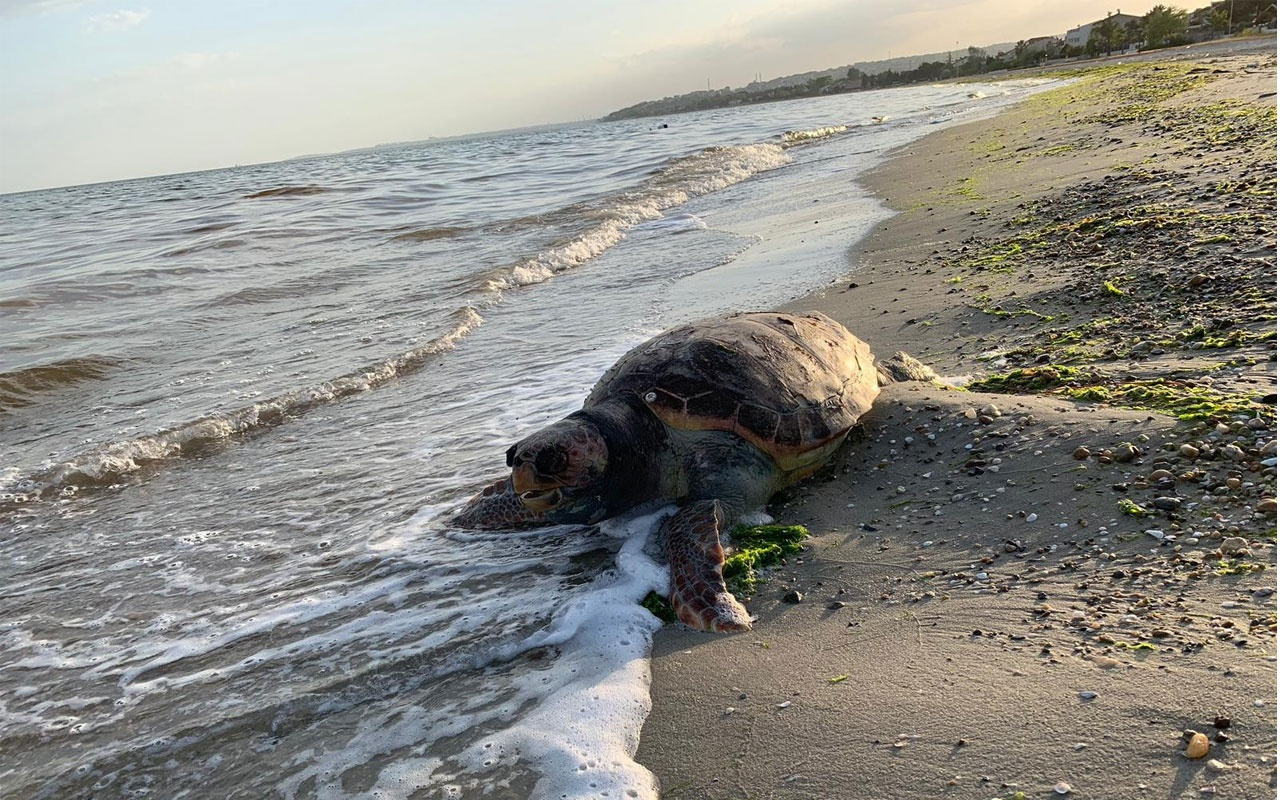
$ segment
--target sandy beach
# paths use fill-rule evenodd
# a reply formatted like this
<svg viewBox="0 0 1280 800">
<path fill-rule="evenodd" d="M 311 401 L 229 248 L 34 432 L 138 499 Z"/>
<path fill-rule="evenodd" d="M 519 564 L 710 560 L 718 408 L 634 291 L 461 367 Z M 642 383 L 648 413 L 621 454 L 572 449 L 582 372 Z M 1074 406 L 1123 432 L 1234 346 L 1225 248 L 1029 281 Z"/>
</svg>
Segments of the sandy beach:
<svg viewBox="0 0 1280 800">
<path fill-rule="evenodd" d="M 636 759 L 659 776 L 665 798 L 1265 798 L 1276 794 L 1275 228 L 1276 224 L 1275 50 L 1274 39 L 1243 55 L 1177 50 L 1166 60 L 1107 65 L 991 119 L 941 131 L 912 145 L 870 176 L 866 184 L 899 214 L 854 248 L 849 279 L 795 305 L 832 314 L 884 356 L 903 349 L 960 387 L 916 383 L 891 385 L 827 471 L 778 500 L 772 516 L 813 533 L 805 552 L 777 570 L 747 606 L 759 619 L 748 634 L 715 637 L 668 625 L 654 640 L 652 701 Z M 1186 756 L 1193 731 L 1208 738 L 1207 755 Z"/>
</svg>

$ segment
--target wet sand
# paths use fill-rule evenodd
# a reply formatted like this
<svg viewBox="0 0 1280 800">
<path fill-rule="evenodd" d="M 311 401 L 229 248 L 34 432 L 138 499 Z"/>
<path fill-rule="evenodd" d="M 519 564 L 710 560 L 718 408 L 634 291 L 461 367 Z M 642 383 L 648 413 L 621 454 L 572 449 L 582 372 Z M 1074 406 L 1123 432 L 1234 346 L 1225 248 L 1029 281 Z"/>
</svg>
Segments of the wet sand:
<svg viewBox="0 0 1280 800">
<path fill-rule="evenodd" d="M 868 186 L 900 213 L 854 249 L 849 280 L 793 306 L 819 309 L 845 323 L 882 355 L 905 349 L 970 391 L 919 383 L 891 385 L 828 470 L 780 499 L 771 511 L 780 522 L 806 524 L 814 536 L 803 555 L 775 571 L 747 606 L 759 619 L 748 634 L 712 637 L 669 625 L 655 638 L 651 711 L 636 758 L 660 777 L 664 798 L 1263 798 L 1276 793 L 1275 230 L 1276 217 L 1275 50 L 1272 42 L 1242 56 L 1189 53 L 1163 61 L 1107 67 L 988 120 L 938 132 L 916 143 L 869 177 Z M 1197 760 L 1184 755 L 1192 731 L 1206 734 L 1210 752 Z"/>
</svg>

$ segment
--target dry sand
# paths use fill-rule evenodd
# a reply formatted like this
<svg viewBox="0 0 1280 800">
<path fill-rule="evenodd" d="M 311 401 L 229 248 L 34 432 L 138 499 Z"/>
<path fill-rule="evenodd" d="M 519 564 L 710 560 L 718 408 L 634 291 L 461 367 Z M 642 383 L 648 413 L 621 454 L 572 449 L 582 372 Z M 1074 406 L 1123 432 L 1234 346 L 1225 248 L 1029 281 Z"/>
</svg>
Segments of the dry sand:
<svg viewBox="0 0 1280 800">
<path fill-rule="evenodd" d="M 1276 613 L 1275 462 L 1275 53 L 1273 40 L 1254 53 L 1111 68 L 988 120 L 933 134 L 871 175 L 868 185 L 901 213 L 858 246 L 850 280 L 795 307 L 820 309 L 845 323 L 881 353 L 911 351 L 945 375 L 1018 375 L 997 395 L 917 383 L 891 386 L 828 472 L 780 499 L 772 512 L 781 522 L 805 524 L 814 535 L 804 554 L 777 570 L 747 607 L 760 617 L 751 633 L 715 637 L 668 625 L 655 639 L 652 700 L 637 758 L 660 777 L 664 798 L 979 798 L 1050 797 L 1099 798 L 1260 798 L 1276 796 Z M 1197 397 L 1206 400 L 1197 423 L 1132 406 Z M 1204 759 L 1185 758 L 1187 730 L 1205 733 L 1213 744 Z"/>
</svg>

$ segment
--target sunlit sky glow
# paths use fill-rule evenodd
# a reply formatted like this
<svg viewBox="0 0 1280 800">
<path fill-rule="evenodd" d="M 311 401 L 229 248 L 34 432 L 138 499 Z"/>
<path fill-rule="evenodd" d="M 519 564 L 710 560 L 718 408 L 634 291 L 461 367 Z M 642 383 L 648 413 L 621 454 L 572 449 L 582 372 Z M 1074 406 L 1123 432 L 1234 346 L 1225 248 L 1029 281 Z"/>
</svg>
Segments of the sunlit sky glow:
<svg viewBox="0 0 1280 800">
<path fill-rule="evenodd" d="M 759 72 L 765 79 L 859 62 L 1054 35 L 1117 10 L 1117 0 L 791 0 L 648 0 L 628 4 L 562 0 L 470 0 L 466 3 L 431 0 L 169 2 L 152 0 L 0 0 L 0 193 L 261 162 L 385 143 L 596 117 L 635 102 L 706 88 L 745 85 Z M 1119 10 L 1142 15 L 1154 3 L 1145 1 Z M 1166 2 L 1189 9 L 1208 3 Z"/>
</svg>

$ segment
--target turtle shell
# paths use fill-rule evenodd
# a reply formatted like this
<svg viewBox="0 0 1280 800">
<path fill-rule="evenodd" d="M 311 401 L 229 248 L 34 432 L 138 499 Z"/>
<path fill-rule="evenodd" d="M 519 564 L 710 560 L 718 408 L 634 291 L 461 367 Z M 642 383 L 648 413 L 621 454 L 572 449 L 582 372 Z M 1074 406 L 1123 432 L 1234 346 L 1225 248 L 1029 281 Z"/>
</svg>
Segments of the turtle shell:
<svg viewBox="0 0 1280 800">
<path fill-rule="evenodd" d="M 875 364 L 869 346 L 829 317 L 816 312 L 802 314 L 746 313 L 691 324 L 667 331 L 631 350 L 600 379 L 583 405 L 587 408 L 619 397 L 634 396 L 666 425 L 683 430 L 728 431 L 747 440 L 769 455 L 784 472 L 817 470 L 871 404 L 879 392 Z"/>
</svg>

